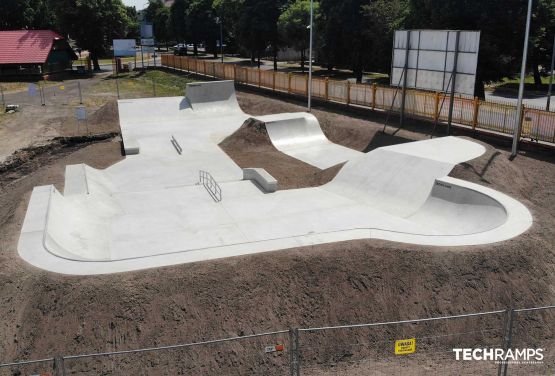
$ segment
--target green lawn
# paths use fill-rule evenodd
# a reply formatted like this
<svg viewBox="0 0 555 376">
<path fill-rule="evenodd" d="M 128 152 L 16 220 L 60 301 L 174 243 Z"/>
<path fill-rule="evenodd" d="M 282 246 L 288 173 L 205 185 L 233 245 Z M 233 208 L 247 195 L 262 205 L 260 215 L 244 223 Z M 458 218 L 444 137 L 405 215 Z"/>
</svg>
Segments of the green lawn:
<svg viewBox="0 0 555 376">
<path fill-rule="evenodd" d="M 532 75 L 528 75 L 525 79 L 525 89 L 528 91 L 532 91 L 547 92 L 548 88 L 549 80 L 549 76 L 546 77 L 542 76 L 541 79 L 542 83 L 539 87 L 534 84 L 534 79 Z M 518 90 L 520 78 L 516 78 L 505 78 L 499 82 L 494 83 L 488 86 L 489 88 L 496 89 L 501 89 Z"/>
<path fill-rule="evenodd" d="M 199 79 L 194 80 L 185 76 L 177 75 L 155 70 L 143 72 L 135 72 L 120 74 L 117 79 L 120 93 L 120 98 L 135 98 L 159 96 L 183 96 L 185 93 L 186 84 L 195 81 Z M 92 87 L 91 92 L 97 94 L 116 94 L 116 75 L 110 75 Z"/>
</svg>

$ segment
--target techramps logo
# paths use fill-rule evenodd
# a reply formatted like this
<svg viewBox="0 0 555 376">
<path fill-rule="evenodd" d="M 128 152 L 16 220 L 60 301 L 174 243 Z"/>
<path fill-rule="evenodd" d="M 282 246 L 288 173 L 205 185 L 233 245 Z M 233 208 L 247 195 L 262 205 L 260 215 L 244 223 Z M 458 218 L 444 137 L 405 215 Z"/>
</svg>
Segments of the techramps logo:
<svg viewBox="0 0 555 376">
<path fill-rule="evenodd" d="M 498 348 L 455 348 L 452 350 L 455 354 L 455 359 L 458 361 L 493 361 L 497 364 L 543 364 L 544 354 L 545 349 L 539 348 L 506 349 Z"/>
</svg>

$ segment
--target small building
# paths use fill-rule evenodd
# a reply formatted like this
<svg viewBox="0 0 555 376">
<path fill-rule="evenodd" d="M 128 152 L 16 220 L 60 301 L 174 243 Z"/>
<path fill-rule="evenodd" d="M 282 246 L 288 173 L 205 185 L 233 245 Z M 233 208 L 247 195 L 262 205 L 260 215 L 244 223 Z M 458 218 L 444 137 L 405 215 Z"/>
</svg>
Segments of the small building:
<svg viewBox="0 0 555 376">
<path fill-rule="evenodd" d="M 45 75 L 64 71 L 72 68 L 72 62 L 78 58 L 66 39 L 54 31 L 48 30 L 14 30 L 12 31 L 0 31 L 0 77 L 17 76 L 28 76 Z"/>
</svg>

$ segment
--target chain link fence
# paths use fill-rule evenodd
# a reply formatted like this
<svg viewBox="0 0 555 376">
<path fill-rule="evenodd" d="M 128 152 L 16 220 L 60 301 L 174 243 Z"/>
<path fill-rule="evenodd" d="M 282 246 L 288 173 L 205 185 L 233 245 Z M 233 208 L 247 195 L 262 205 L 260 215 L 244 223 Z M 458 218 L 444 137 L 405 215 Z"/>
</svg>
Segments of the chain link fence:
<svg viewBox="0 0 555 376">
<path fill-rule="evenodd" d="M 555 306 L 513 310 L 503 310 L 410 320 L 293 329 L 172 345 L 135 349 L 120 349 L 117 342 L 112 342 L 104 351 L 86 354 L 57 356 L 49 358 L 0 364 L 0 375 L 153 375 L 189 374 L 194 375 L 314 375 L 439 375 L 454 374 L 477 375 L 550 375 L 555 371 L 555 358 L 554 339 Z M 526 349 L 540 350 L 543 359 L 519 359 L 502 362 L 495 359 L 463 358 L 464 349 L 470 353 L 477 350 L 479 356 L 489 352 Z"/>
</svg>

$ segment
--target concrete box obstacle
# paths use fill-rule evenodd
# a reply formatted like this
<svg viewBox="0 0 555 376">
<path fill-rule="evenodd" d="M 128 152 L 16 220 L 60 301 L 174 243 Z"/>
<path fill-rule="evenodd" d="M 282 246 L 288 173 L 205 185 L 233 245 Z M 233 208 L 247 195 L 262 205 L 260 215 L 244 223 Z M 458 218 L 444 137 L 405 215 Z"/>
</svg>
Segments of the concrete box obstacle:
<svg viewBox="0 0 555 376">
<path fill-rule="evenodd" d="M 33 265 L 57 273 L 86 275 L 120 272 L 347 240 L 373 238 L 426 245 L 449 246 L 484 244 L 502 241 L 519 235 L 532 225 L 532 217 L 524 205 L 504 194 L 482 186 L 448 176 L 454 165 L 481 156 L 486 150 L 477 143 L 452 136 L 380 148 L 365 154 L 332 143 L 326 138 L 314 116 L 302 113 L 260 116 L 274 145 L 284 153 L 320 168 L 347 162 L 332 181 L 319 187 L 276 191 L 267 195 L 244 177 L 251 175 L 272 187 L 274 182 L 260 170 L 244 172 L 218 147 L 219 143 L 238 129 L 250 116 L 241 111 L 231 82 L 211 82 L 188 85 L 186 97 L 137 99 L 118 101 L 123 144 L 140 143 L 140 152 L 104 170 L 97 170 L 84 165 L 68 166 L 63 195 L 52 186 L 35 187 L 32 193 L 18 244 L 19 255 Z M 199 183 L 199 171 L 210 171 L 213 180 L 225 195 L 223 200 L 214 200 Z M 177 139 L 183 154 L 178 154 L 169 138 Z M 158 108 L 160 113 L 152 113 L 151 108 Z"/>
<path fill-rule="evenodd" d="M 263 168 L 243 168 L 243 180 L 251 180 L 256 182 L 260 186 L 268 193 L 272 193 L 278 190 L 278 181 Z"/>
</svg>

